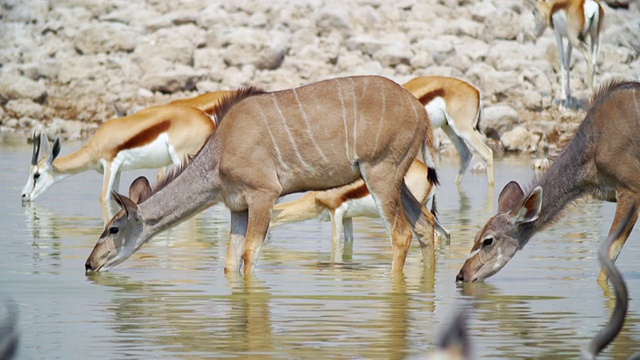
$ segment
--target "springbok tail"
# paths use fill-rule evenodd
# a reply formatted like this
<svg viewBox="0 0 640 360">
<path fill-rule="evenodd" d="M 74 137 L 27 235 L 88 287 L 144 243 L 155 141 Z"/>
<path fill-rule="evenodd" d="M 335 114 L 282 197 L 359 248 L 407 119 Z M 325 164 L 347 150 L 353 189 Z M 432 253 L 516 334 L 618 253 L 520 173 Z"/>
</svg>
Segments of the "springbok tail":
<svg viewBox="0 0 640 360">
<path fill-rule="evenodd" d="M 434 216 L 435 219 L 438 220 L 436 201 L 436 198 L 435 193 L 432 198 L 431 208 L 431 212 Z"/>
</svg>

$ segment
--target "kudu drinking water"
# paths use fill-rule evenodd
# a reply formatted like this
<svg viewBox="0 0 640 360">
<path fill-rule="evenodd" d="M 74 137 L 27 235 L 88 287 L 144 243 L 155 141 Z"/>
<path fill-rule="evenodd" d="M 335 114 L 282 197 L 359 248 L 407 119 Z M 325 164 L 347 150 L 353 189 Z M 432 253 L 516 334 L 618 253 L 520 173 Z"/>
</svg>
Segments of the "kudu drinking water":
<svg viewBox="0 0 640 360">
<path fill-rule="evenodd" d="M 457 276 L 456 281 L 470 282 L 483 280 L 497 273 L 517 252 L 523 248 L 534 234 L 548 226 L 560 217 L 561 211 L 577 199 L 590 195 L 600 200 L 617 202 L 616 211 L 610 233 L 617 229 L 623 218 L 640 200 L 640 116 L 640 82 L 613 81 L 599 89 L 593 98 L 586 116 L 572 139 L 544 175 L 535 181 L 529 190 L 525 191 L 514 181 L 508 183 L 499 195 L 498 213 L 491 218 L 477 235 L 469 256 Z M 608 253 L 615 262 L 637 219 L 635 212 L 624 230 L 616 236 Z M 604 280 L 606 276 L 601 271 L 600 280 Z"/>
<path fill-rule="evenodd" d="M 373 196 L 391 235 L 393 251 L 392 271 L 402 271 L 414 230 L 425 256 L 432 255 L 434 217 L 411 194 L 402 179 L 421 148 L 428 168 L 430 181 L 437 182 L 433 159 L 429 156 L 433 150 L 433 137 L 428 116 L 421 103 L 405 89 L 390 80 L 375 76 L 360 76 L 327 80 L 294 89 L 267 93 L 253 88 L 240 89 L 233 97 L 225 99 L 217 110 L 218 128 L 191 163 L 152 190 L 144 177 L 138 178 L 132 185 L 129 197 L 113 194 L 122 209 L 106 226 L 85 265 L 87 271 L 106 270 L 124 261 L 154 235 L 182 221 L 217 202 L 222 202 L 231 210 L 230 231 L 225 268 L 226 272 L 239 272 L 243 263 L 245 275 L 252 273 L 269 226 L 271 210 L 278 198 L 289 193 L 333 188 L 351 183 L 362 177 Z"/>
</svg>

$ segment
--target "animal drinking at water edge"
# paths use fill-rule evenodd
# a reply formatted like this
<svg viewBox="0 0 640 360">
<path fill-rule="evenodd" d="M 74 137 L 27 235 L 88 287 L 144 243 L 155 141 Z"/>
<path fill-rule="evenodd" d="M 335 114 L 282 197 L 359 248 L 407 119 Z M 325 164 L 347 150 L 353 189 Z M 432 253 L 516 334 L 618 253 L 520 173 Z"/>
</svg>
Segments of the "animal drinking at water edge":
<svg viewBox="0 0 640 360">
<path fill-rule="evenodd" d="M 557 220 L 564 209 L 578 199 L 589 196 L 606 201 L 617 202 L 616 211 L 610 233 L 617 229 L 627 212 L 640 202 L 640 177 L 638 173 L 640 166 L 640 119 L 640 82 L 613 81 L 599 89 L 591 101 L 590 108 L 572 139 L 547 171 L 525 191 L 514 181 L 510 181 L 499 194 L 497 214 L 491 218 L 476 236 L 470 254 L 455 280 L 467 282 L 481 281 L 495 274 L 520 250 L 524 247 L 532 236 Z M 617 235 L 610 249 L 610 256 L 615 262 L 637 219 L 635 212 L 623 232 Z M 601 271 L 599 281 L 605 280 L 605 274 Z"/>
<path fill-rule="evenodd" d="M 593 91 L 594 74 L 597 66 L 597 56 L 599 45 L 599 38 L 604 18 L 604 9 L 598 0 L 526 0 L 533 9 L 535 21 L 535 37 L 540 37 L 548 25 L 553 29 L 559 51 L 561 71 L 561 104 L 568 108 L 577 108 L 579 104 L 576 99 L 571 96 L 570 83 L 571 56 L 574 47 L 585 57 L 587 68 L 587 82 L 590 91 Z M 564 42 L 565 37 L 568 41 L 565 51 Z M 589 37 L 589 45 L 586 44 Z"/>
<path fill-rule="evenodd" d="M 458 175 L 455 181 L 459 185 L 472 159 L 472 154 L 469 147 L 477 153 L 486 165 L 487 177 L 490 185 L 494 185 L 493 152 L 483 141 L 479 128 L 482 107 L 480 93 L 478 89 L 466 82 L 455 78 L 438 76 L 426 76 L 413 79 L 403 85 L 408 90 L 424 105 L 428 113 L 433 129 L 441 128 L 451 141 L 459 154 L 461 163 Z"/>
<path fill-rule="evenodd" d="M 340 234 L 344 232 L 344 239 L 347 243 L 353 240 L 353 217 L 379 217 L 379 213 L 374 201 L 363 180 L 359 180 L 353 183 L 337 188 L 321 191 L 311 191 L 299 198 L 288 202 L 276 204 L 272 212 L 271 227 L 328 216 L 332 224 L 332 242 L 334 250 L 339 250 Z M 429 199 L 433 199 L 435 192 L 435 186 L 428 179 L 428 168 L 422 161 L 415 159 L 406 174 L 404 180 L 409 190 L 424 207 Z M 436 219 L 435 230 L 445 241 L 449 241 L 451 235 Z"/>
<path fill-rule="evenodd" d="M 598 253 L 598 259 L 614 289 L 616 300 L 614 309 L 609 320 L 599 333 L 594 336 L 586 347 L 581 350 L 581 359 L 593 359 L 615 339 L 622 329 L 628 308 L 629 300 L 626 284 L 620 272 L 608 255 L 608 250 L 613 241 L 621 235 L 630 224 L 631 219 L 635 216 L 637 209 L 634 205 L 630 210 L 619 225 L 600 246 Z M 463 359 L 472 358 L 470 350 L 468 331 L 466 324 L 465 310 L 460 310 L 452 323 L 441 336 L 440 348 L 438 352 L 427 358 L 442 359 Z M 640 359 L 640 354 L 636 354 L 631 359 Z M 439 354 L 442 357 L 434 357 Z"/>
<path fill-rule="evenodd" d="M 22 201 L 33 201 L 41 195 L 53 185 L 72 175 L 92 169 L 104 174 L 100 199 L 102 206 L 105 223 L 113 214 L 111 200 L 111 190 L 118 188 L 121 171 L 135 169 L 164 167 L 170 164 L 180 164 L 187 156 L 195 154 L 215 128 L 215 124 L 203 111 L 187 106 L 165 105 L 150 107 L 130 116 L 113 119 L 104 123 L 81 149 L 65 156 L 60 156 L 61 143 L 58 137 L 51 148 L 47 136 L 43 134 L 34 134 L 32 155 L 29 178 L 22 192 Z"/>
<path fill-rule="evenodd" d="M 107 225 L 86 263 L 86 271 L 108 270 L 126 259 L 156 234 L 182 221 L 217 202 L 223 202 L 230 210 L 230 230 L 225 267 L 225 272 L 238 272 L 244 263 L 244 275 L 252 274 L 271 219 L 271 211 L 279 197 L 296 192 L 330 189 L 348 184 L 362 178 L 374 198 L 392 239 L 392 271 L 402 272 L 414 230 L 422 249 L 423 257 L 433 256 L 433 230 L 435 219 L 409 191 L 403 178 L 421 148 L 427 165 L 430 182 L 437 182 L 433 157 L 433 137 L 427 113 L 417 99 L 401 86 L 385 78 L 374 76 L 358 76 L 328 80 L 293 89 L 266 93 L 252 88 L 240 89 L 234 97 L 223 102 L 218 109 L 219 126 L 193 161 L 153 190 L 149 189 L 147 179 L 139 178 L 131 186 L 134 199 L 118 194 L 114 195 L 122 209 Z"/>
</svg>

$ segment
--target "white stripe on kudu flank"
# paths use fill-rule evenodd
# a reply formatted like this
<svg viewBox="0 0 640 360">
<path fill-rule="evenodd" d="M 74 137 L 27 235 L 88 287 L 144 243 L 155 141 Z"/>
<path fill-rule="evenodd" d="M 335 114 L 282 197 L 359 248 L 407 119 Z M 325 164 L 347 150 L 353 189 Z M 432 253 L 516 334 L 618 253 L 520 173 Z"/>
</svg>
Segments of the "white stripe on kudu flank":
<svg viewBox="0 0 640 360">
<path fill-rule="evenodd" d="M 303 105 L 299 99 L 296 89 L 294 87 L 293 91 L 295 98 L 297 102 L 304 121 L 306 127 L 306 131 L 313 144 L 323 159 L 324 162 L 329 162 L 325 154 L 322 149 L 319 145 L 313 134 L 308 118 L 306 113 L 304 110 Z"/>
<path fill-rule="evenodd" d="M 283 158 L 278 145 L 272 132 L 269 126 L 266 116 L 263 111 L 263 107 L 259 107 L 261 117 L 269 134 L 271 140 L 277 156 L 279 164 L 285 169 L 289 169 L 288 165 L 284 162 Z"/>
<path fill-rule="evenodd" d="M 375 139 L 375 149 L 377 149 L 378 148 L 379 138 L 381 134 L 381 131 L 385 114 L 386 110 L 386 95 L 384 91 L 378 91 L 378 92 L 382 97 L 382 107 L 380 115 L 380 119 L 378 122 L 378 127 Z"/>
<path fill-rule="evenodd" d="M 314 171 L 314 168 L 304 161 L 293 136 L 288 125 L 286 118 L 283 113 L 278 103 L 275 93 L 272 93 L 272 97 L 274 105 L 279 113 L 285 130 L 292 145 L 297 157 L 302 164 L 310 171 Z"/>
<path fill-rule="evenodd" d="M 342 91 L 340 85 L 340 81 L 336 79 L 339 97 L 341 102 L 342 111 L 344 128 L 345 136 L 345 140 L 346 158 L 351 161 L 351 158 L 349 154 L 348 137 L 348 129 L 346 115 L 346 110 L 343 96 Z"/>
<path fill-rule="evenodd" d="M 353 152 L 354 158 L 357 158 L 356 148 L 357 138 L 357 125 L 358 113 L 357 100 L 356 91 L 354 83 L 353 78 L 348 79 L 350 80 L 352 86 L 353 108 L 353 144 L 352 142 Z"/>
</svg>

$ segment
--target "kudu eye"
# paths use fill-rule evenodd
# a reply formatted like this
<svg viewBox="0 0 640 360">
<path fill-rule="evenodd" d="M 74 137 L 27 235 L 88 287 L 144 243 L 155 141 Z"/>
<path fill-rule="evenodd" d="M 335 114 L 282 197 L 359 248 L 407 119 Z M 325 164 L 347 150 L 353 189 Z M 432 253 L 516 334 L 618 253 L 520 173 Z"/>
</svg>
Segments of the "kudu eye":
<svg viewBox="0 0 640 360">
<path fill-rule="evenodd" d="M 35 173 L 33 176 L 34 180 L 36 180 L 40 177 L 40 173 Z"/>
<path fill-rule="evenodd" d="M 117 234 L 119 230 L 119 228 L 114 226 L 109 228 L 109 233 L 112 234 Z"/>
<path fill-rule="evenodd" d="M 490 237 L 482 240 L 482 247 L 487 247 L 492 245 L 494 240 L 492 237 Z"/>
</svg>

